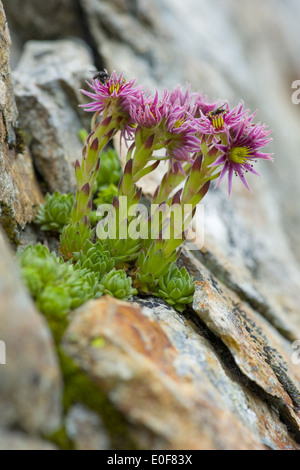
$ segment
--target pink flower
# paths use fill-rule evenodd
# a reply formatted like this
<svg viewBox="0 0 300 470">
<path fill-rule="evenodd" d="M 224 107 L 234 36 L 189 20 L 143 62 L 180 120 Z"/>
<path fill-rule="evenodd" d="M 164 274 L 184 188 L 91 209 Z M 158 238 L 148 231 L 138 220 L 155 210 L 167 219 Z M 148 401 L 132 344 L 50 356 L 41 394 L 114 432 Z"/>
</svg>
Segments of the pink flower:
<svg viewBox="0 0 300 470">
<path fill-rule="evenodd" d="M 169 101 L 173 104 L 177 103 L 182 106 L 186 106 L 191 114 L 195 117 L 199 117 L 208 113 L 218 108 L 220 102 L 211 103 L 207 101 L 207 97 L 202 95 L 201 93 L 194 93 L 190 94 L 189 89 L 189 85 L 187 85 L 185 92 L 179 84 L 178 86 L 174 88 L 170 95 Z"/>
<path fill-rule="evenodd" d="M 220 106 L 220 102 L 215 102 L 211 103 L 207 101 L 207 97 L 202 95 L 201 93 L 194 93 L 192 94 L 193 102 L 193 107 L 194 107 L 193 111 L 193 115 L 196 117 L 204 116 L 216 109 Z"/>
<path fill-rule="evenodd" d="M 168 105 L 169 93 L 165 90 L 162 98 L 160 100 L 157 89 L 154 96 L 142 94 L 139 102 L 133 102 L 130 109 L 130 113 L 132 120 L 142 127 L 149 128 L 153 128 L 160 124 L 163 118 L 165 113 L 165 109 Z"/>
<path fill-rule="evenodd" d="M 225 132 L 227 129 L 240 123 L 242 118 L 246 115 L 248 111 L 243 111 L 243 104 L 242 102 L 232 110 L 230 110 L 228 102 L 224 104 L 220 106 L 216 105 L 213 109 L 205 113 L 200 109 L 200 117 L 198 120 L 200 133 L 201 132 L 206 135 L 215 135 L 221 132 Z"/>
<path fill-rule="evenodd" d="M 141 103 L 133 104 L 131 108 L 131 117 L 138 125 L 144 135 L 148 137 L 150 132 L 146 133 L 142 129 L 151 130 L 153 150 L 157 150 L 161 148 L 166 148 L 168 158 L 180 161 L 193 161 L 190 154 L 200 149 L 200 141 L 195 135 L 198 129 L 191 113 L 191 102 L 187 92 L 183 94 L 182 89 L 178 87 L 170 93 L 165 89 L 163 95 L 160 99 L 157 90 L 154 97 L 148 96 L 142 97 Z"/>
<path fill-rule="evenodd" d="M 165 124 L 167 132 L 166 148 L 169 156 L 175 160 L 184 162 L 187 161 L 192 163 L 192 154 L 201 150 L 201 142 L 196 135 L 198 128 L 190 112 L 189 102 L 182 106 L 178 103 L 180 101 L 176 101 L 165 113 Z"/>
<path fill-rule="evenodd" d="M 86 111 L 93 112 L 96 116 L 101 113 L 107 118 L 111 116 L 116 124 L 116 127 L 123 131 L 123 135 L 126 135 L 126 131 L 130 135 L 133 131 L 134 123 L 130 115 L 130 109 L 133 103 L 136 105 L 141 102 L 142 94 L 144 90 L 142 86 L 134 86 L 135 80 L 134 78 L 127 82 L 123 76 L 123 74 L 117 75 L 114 70 L 110 77 L 105 69 L 102 80 L 97 78 L 92 79 L 90 83 L 86 82 L 93 91 L 79 90 L 93 100 L 89 104 L 80 105 Z"/>
<path fill-rule="evenodd" d="M 102 82 L 98 79 L 92 79 L 91 83 L 86 82 L 93 91 L 92 93 L 85 90 L 80 90 L 84 94 L 94 100 L 88 104 L 82 105 L 86 111 L 95 112 L 102 112 L 106 109 L 111 107 L 115 110 L 116 106 L 123 112 L 129 113 L 132 102 L 138 102 L 143 88 L 139 86 L 134 86 L 135 80 L 134 78 L 127 82 L 123 76 L 123 73 L 117 76 L 115 70 L 111 75 Z"/>
<path fill-rule="evenodd" d="M 173 89 L 170 93 L 169 97 L 169 101 L 173 106 L 175 103 L 180 105 L 181 106 L 186 106 L 190 108 L 192 103 L 192 99 L 189 92 L 189 88 L 188 84 L 187 87 L 185 91 L 182 89 L 180 85 L 179 85 Z"/>
<path fill-rule="evenodd" d="M 272 131 L 267 129 L 265 125 L 251 123 L 255 115 L 254 113 L 252 116 L 244 115 L 240 122 L 232 122 L 232 125 L 226 126 L 225 131 L 220 140 L 214 142 L 215 148 L 221 153 L 211 166 L 215 167 L 219 166 L 223 166 L 216 185 L 220 183 L 226 173 L 228 172 L 229 196 L 232 188 L 232 180 L 233 174 L 239 176 L 242 182 L 248 190 L 250 189 L 245 177 L 245 173 L 249 172 L 261 176 L 253 169 L 253 164 L 259 159 L 273 160 L 270 153 L 264 153 L 259 150 L 268 144 L 272 140 L 268 137 Z M 219 136 L 214 139 L 218 139 Z"/>
</svg>

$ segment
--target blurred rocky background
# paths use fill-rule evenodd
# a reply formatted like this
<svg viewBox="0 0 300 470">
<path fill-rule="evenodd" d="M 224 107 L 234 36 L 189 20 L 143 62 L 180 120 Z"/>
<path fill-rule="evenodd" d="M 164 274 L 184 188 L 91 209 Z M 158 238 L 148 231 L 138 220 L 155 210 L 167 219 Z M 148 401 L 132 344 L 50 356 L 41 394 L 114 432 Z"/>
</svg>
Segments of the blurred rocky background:
<svg viewBox="0 0 300 470">
<path fill-rule="evenodd" d="M 172 0 L 47 0 L 1 0 L 0 5 L 0 145 L 0 219 L 3 234 L 0 245 L 0 339 L 7 344 L 7 365 L 0 365 L 0 429 L 0 448 L 46 449 L 50 448 L 103 449 L 139 448 L 144 449 L 298 449 L 300 441 L 300 366 L 295 359 L 294 341 L 300 338 L 300 222 L 298 177 L 300 173 L 300 106 L 292 103 L 292 81 L 300 79 L 299 34 L 300 4 L 295 0 L 271 0 L 244 2 L 237 0 Z M 153 89 L 171 88 L 189 81 L 192 91 L 201 91 L 212 99 L 228 100 L 233 107 L 242 99 L 252 111 L 258 110 L 257 120 L 268 124 L 273 131 L 274 164 L 263 162 L 258 169 L 264 179 L 248 176 L 252 193 L 248 193 L 237 179 L 229 202 L 225 183 L 210 193 L 205 200 L 205 244 L 198 251 L 183 251 L 180 261 L 198 281 L 193 309 L 181 316 L 159 299 L 136 299 L 130 304 L 106 298 L 90 302 L 73 314 L 67 331 L 57 351 L 47 325 L 22 286 L 13 263 L 13 248 L 40 238 L 32 223 L 38 205 L 46 191 L 72 191 L 75 186 L 73 164 L 81 154 L 80 129 L 88 126 L 88 117 L 77 107 L 82 99 L 78 90 L 95 70 L 104 68 L 120 71 Z M 145 180 L 147 192 L 151 194 L 153 182 Z"/>
</svg>

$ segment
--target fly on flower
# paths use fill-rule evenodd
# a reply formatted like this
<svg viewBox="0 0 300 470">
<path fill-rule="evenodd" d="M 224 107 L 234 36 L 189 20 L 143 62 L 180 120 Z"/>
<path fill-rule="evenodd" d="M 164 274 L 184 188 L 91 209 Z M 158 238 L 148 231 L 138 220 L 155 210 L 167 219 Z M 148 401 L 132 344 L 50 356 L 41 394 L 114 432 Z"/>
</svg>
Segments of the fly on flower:
<svg viewBox="0 0 300 470">
<path fill-rule="evenodd" d="M 233 126 L 242 122 L 243 118 L 248 112 L 247 110 L 243 110 L 243 102 L 231 110 L 227 102 L 221 105 L 214 105 L 214 108 L 209 110 L 204 111 L 200 110 L 200 118 L 197 119 L 199 126 L 199 131 L 203 134 L 208 136 L 217 135 L 225 131 L 229 128 Z"/>
<path fill-rule="evenodd" d="M 104 85 L 106 81 L 107 80 L 109 79 L 109 75 L 106 69 L 102 70 L 104 71 L 97 71 L 93 76 L 93 80 L 98 80 Z"/>
<path fill-rule="evenodd" d="M 81 90 L 81 92 L 93 100 L 91 102 L 81 106 L 87 111 L 100 113 L 107 110 L 113 117 L 118 114 L 128 114 L 130 107 L 133 102 L 139 101 L 143 88 L 139 86 L 134 86 L 135 79 L 127 81 L 121 73 L 118 77 L 115 71 L 110 75 L 108 75 L 107 69 L 102 72 L 97 72 L 91 82 L 87 82 L 87 84 L 92 90 L 92 92 Z"/>
<path fill-rule="evenodd" d="M 222 105 L 213 111 L 209 111 L 207 115 L 208 117 L 211 121 L 215 129 L 220 129 L 223 127 L 224 123 L 223 115 L 226 113 L 225 104 Z"/>
<path fill-rule="evenodd" d="M 214 111 L 210 111 L 208 112 L 208 116 L 211 117 L 219 115 L 224 113 L 227 111 L 224 109 L 225 105 L 224 103 L 223 105 L 222 105 L 215 110 Z"/>
<path fill-rule="evenodd" d="M 110 76 L 105 68 L 104 71 L 97 72 L 91 80 L 86 82 L 92 91 L 81 90 L 87 97 L 91 98 L 91 102 L 86 104 L 80 105 L 86 111 L 94 113 L 91 124 L 94 129 L 97 121 L 101 116 L 101 126 L 105 128 L 106 136 L 111 138 L 119 129 L 125 139 L 129 138 L 134 131 L 135 125 L 131 117 L 129 112 L 132 105 L 140 102 L 141 96 L 143 92 L 143 86 L 134 86 L 135 78 L 127 81 L 122 74 L 118 76 L 114 70 Z"/>
</svg>

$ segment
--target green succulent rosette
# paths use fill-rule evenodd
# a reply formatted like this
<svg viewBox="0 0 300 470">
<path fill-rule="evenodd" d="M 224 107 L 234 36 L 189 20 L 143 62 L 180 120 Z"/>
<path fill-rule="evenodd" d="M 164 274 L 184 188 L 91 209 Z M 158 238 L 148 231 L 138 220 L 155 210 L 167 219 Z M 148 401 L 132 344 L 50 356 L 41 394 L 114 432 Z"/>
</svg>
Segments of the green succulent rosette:
<svg viewBox="0 0 300 470">
<path fill-rule="evenodd" d="M 119 270 L 113 269 L 108 273 L 104 275 L 100 282 L 100 289 L 104 294 L 108 294 L 119 299 L 127 300 L 133 295 L 137 295 L 137 290 L 132 287 L 132 279 L 127 276 L 124 270 Z"/>
<path fill-rule="evenodd" d="M 154 295 L 162 298 L 170 305 L 174 306 L 174 308 L 180 312 L 185 311 L 186 305 L 192 303 L 195 289 L 193 276 L 192 278 L 184 267 L 179 270 L 175 263 L 170 268 L 167 273 L 159 277 L 158 282 L 153 291 Z"/>
<path fill-rule="evenodd" d="M 118 261 L 116 258 L 112 257 L 109 251 L 105 250 L 105 248 L 99 241 L 94 244 L 88 240 L 84 245 L 82 251 L 73 254 L 77 262 L 74 269 L 85 269 L 94 272 L 100 280 L 104 274 L 110 271 L 114 268 Z"/>
<path fill-rule="evenodd" d="M 114 198 L 118 193 L 118 189 L 116 185 L 112 183 L 110 185 L 106 185 L 101 187 L 101 188 L 98 192 L 96 197 L 93 202 L 96 207 L 97 207 L 102 204 L 112 204 Z M 100 166 L 101 168 L 101 163 Z"/>
<path fill-rule="evenodd" d="M 38 307 L 44 314 L 59 318 L 66 315 L 69 311 L 76 308 L 81 305 L 89 299 L 99 297 L 102 293 L 98 281 L 98 276 L 86 269 L 76 270 L 70 261 L 65 263 L 62 258 L 57 257 L 54 253 L 50 253 L 46 247 L 40 244 L 33 246 L 29 246 L 22 252 L 18 252 L 17 257 L 21 270 L 21 274 L 24 282 L 27 286 L 36 302 Z"/>
<path fill-rule="evenodd" d="M 124 266 L 127 264 L 138 258 L 140 252 L 141 246 L 141 240 L 137 239 L 127 238 L 121 239 L 115 238 L 117 239 L 106 238 L 108 239 L 102 240 L 103 245 L 107 251 L 109 251 L 114 258 L 118 259 L 118 264 L 115 266 L 118 267 Z"/>
<path fill-rule="evenodd" d="M 39 295 L 36 300 L 36 304 L 39 310 L 46 315 L 57 318 L 64 317 L 71 309 L 71 299 L 68 288 L 62 286 L 58 286 L 46 285 Z"/>
<path fill-rule="evenodd" d="M 21 268 L 22 277 L 34 297 L 38 297 L 40 293 L 45 287 L 46 284 L 54 283 L 57 279 L 60 271 L 65 269 L 64 266 L 54 253 L 50 253 L 47 247 L 40 244 L 33 246 L 30 245 L 22 251 L 17 251 L 17 259 Z"/>
<path fill-rule="evenodd" d="M 82 220 L 74 224 L 70 223 L 64 227 L 60 239 L 60 252 L 65 260 L 74 259 L 74 253 L 79 252 L 87 241 L 92 239 L 94 235 L 94 231 L 89 227 L 88 221 L 85 216 Z"/>
<path fill-rule="evenodd" d="M 40 205 L 35 219 L 35 223 L 41 226 L 41 230 L 48 231 L 62 232 L 64 226 L 70 222 L 71 216 L 71 211 L 74 204 L 74 196 L 72 193 L 62 194 L 56 191 L 52 194 L 47 194 L 45 198 L 45 203 Z"/>
<path fill-rule="evenodd" d="M 137 269 L 135 275 L 135 283 L 141 293 L 149 293 L 153 290 L 158 282 L 158 279 L 163 275 L 167 273 L 172 263 L 176 260 L 177 256 L 176 252 L 174 252 L 169 256 L 166 257 L 161 248 L 162 244 L 160 240 L 154 241 L 147 251 L 141 251 L 139 254 L 136 265 Z"/>
</svg>

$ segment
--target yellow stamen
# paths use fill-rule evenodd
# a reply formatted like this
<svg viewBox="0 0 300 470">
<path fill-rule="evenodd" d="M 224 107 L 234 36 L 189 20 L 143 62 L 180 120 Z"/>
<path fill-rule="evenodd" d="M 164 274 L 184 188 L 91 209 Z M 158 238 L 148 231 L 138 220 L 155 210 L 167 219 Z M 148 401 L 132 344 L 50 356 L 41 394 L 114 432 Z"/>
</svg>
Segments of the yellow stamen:
<svg viewBox="0 0 300 470">
<path fill-rule="evenodd" d="M 109 89 L 110 94 L 114 94 L 113 93 L 116 89 L 117 94 L 118 92 L 119 94 L 120 84 L 118 81 L 115 85 L 115 83 L 111 84 L 110 88 Z"/>
<path fill-rule="evenodd" d="M 232 162 L 241 164 L 245 164 L 250 155 L 250 149 L 247 147 L 235 147 L 230 151 L 229 158 Z"/>
<path fill-rule="evenodd" d="M 218 116 L 212 118 L 212 123 L 214 128 L 218 130 L 219 130 L 223 127 L 224 123 L 224 120 L 222 115 L 218 115 Z"/>
<path fill-rule="evenodd" d="M 174 123 L 174 128 L 178 128 L 182 126 L 184 124 L 185 120 L 182 118 L 178 120 L 177 120 L 175 124 Z"/>
</svg>

